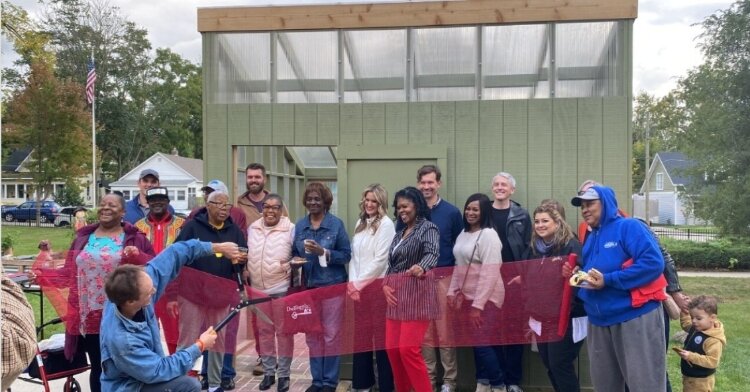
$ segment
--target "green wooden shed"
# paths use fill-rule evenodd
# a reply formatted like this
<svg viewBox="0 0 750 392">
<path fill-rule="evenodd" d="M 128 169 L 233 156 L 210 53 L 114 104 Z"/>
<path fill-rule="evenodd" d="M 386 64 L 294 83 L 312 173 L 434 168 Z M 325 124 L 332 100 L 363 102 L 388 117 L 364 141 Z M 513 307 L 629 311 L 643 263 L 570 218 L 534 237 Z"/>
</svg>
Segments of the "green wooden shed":
<svg viewBox="0 0 750 392">
<path fill-rule="evenodd" d="M 475 0 L 461 1 L 206 8 L 198 9 L 198 29 L 203 35 L 203 71 L 204 172 L 207 178 L 223 178 L 236 196 L 245 191 L 244 168 L 249 162 L 262 162 L 269 171 L 268 188 L 286 198 L 293 219 L 304 213 L 300 200 L 306 181 L 324 180 L 335 193 L 334 211 L 352 232 L 363 186 L 377 181 L 385 185 L 391 195 L 404 186 L 416 184 L 416 169 L 426 163 L 437 163 L 443 171 L 442 197 L 461 207 L 470 193 L 489 192 L 492 178 L 499 171 L 511 172 L 519 182 L 513 199 L 532 210 L 545 198 L 554 198 L 566 205 L 584 179 L 595 179 L 613 187 L 623 208 L 630 211 L 632 114 L 632 52 L 633 22 L 637 15 L 637 0 Z M 551 390 L 540 361 L 535 355 L 525 355 L 525 390 Z M 473 390 L 473 372 L 469 355 L 463 356 L 461 388 Z M 584 384 L 589 386 L 584 349 L 579 371 Z M 578 225 L 578 213 L 571 206 L 567 214 L 569 223 Z"/>
</svg>

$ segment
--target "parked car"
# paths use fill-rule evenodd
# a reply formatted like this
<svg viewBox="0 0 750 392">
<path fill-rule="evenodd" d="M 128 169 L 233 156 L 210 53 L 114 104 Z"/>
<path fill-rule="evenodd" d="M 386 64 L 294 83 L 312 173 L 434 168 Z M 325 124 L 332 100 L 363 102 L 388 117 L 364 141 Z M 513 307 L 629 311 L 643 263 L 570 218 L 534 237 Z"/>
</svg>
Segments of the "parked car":
<svg viewBox="0 0 750 392">
<path fill-rule="evenodd" d="M 56 215 L 61 211 L 61 206 L 53 201 L 45 200 L 40 202 L 34 201 L 27 201 L 16 207 L 6 208 L 3 214 L 3 219 L 7 222 L 32 220 L 36 220 L 37 207 L 41 202 L 40 215 L 39 219 L 41 223 L 54 222 Z"/>
<path fill-rule="evenodd" d="M 57 215 L 54 221 L 54 225 L 60 227 L 71 226 L 75 220 L 75 214 L 80 208 L 86 212 L 87 208 L 80 206 L 76 206 L 72 207 L 62 207 L 60 211 Z"/>
</svg>

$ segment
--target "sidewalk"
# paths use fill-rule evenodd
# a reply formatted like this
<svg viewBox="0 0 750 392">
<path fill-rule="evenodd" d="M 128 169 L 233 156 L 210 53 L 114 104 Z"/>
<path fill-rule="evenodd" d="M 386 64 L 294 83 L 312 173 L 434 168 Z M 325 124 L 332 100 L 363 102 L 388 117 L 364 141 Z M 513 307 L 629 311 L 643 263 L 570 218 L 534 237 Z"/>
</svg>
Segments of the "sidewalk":
<svg viewBox="0 0 750 392">
<path fill-rule="evenodd" d="M 750 271 L 686 271 L 678 270 L 678 276 L 683 277 L 701 277 L 724 278 L 750 278 Z"/>
</svg>

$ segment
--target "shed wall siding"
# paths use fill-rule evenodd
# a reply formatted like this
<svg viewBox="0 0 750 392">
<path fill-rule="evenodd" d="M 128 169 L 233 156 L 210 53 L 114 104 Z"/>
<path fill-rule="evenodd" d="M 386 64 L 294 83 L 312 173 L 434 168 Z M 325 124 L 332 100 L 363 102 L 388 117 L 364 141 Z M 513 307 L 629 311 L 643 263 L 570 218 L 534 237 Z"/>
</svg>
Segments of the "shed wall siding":
<svg viewBox="0 0 750 392">
<path fill-rule="evenodd" d="M 448 162 L 441 195 L 460 206 L 469 194 L 476 192 L 490 192 L 491 177 L 500 170 L 514 174 L 518 182 L 514 199 L 531 210 L 543 199 L 551 197 L 558 199 L 565 205 L 581 181 L 589 178 L 599 180 L 615 188 L 622 207 L 630 211 L 632 202 L 627 192 L 629 188 L 631 148 L 628 99 L 624 97 L 605 97 L 601 98 L 567 98 L 526 100 L 345 104 L 290 104 L 206 105 L 204 148 L 206 152 L 205 169 L 207 178 L 233 178 L 231 157 L 232 145 L 285 145 L 312 146 L 412 144 L 418 149 L 420 145 L 437 144 L 448 146 Z M 571 222 L 578 219 L 575 213 L 568 213 Z"/>
</svg>

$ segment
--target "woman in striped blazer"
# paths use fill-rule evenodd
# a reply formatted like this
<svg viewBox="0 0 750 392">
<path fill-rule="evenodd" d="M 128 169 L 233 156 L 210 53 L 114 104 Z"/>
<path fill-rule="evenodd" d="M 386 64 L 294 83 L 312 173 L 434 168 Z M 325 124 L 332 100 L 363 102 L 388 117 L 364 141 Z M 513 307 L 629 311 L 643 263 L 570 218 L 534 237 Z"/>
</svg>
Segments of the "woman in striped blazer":
<svg viewBox="0 0 750 392">
<path fill-rule="evenodd" d="M 436 265 L 439 252 L 439 233 L 437 227 L 430 220 L 430 210 L 420 191 L 413 187 L 407 187 L 397 192 L 394 198 L 394 207 L 397 217 L 405 226 L 396 233 L 389 250 L 389 268 L 383 284 L 383 290 L 388 306 L 386 312 L 386 350 L 392 367 L 395 389 L 399 392 L 408 392 L 411 388 L 416 392 L 431 392 L 432 388 L 425 363 L 421 354 L 421 346 L 429 321 L 439 318 L 439 309 L 434 279 L 427 278 L 425 274 Z"/>
</svg>

